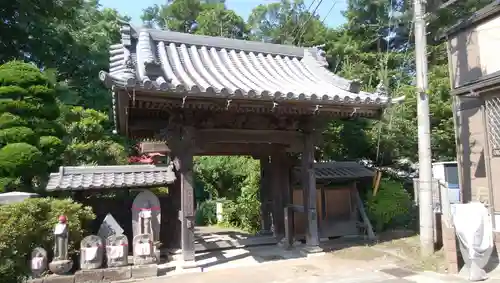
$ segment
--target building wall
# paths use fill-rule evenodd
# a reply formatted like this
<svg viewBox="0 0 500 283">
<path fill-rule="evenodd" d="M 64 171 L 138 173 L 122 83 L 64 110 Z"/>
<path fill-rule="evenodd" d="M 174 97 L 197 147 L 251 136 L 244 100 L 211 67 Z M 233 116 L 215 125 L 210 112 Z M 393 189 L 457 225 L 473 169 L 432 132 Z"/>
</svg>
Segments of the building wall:
<svg viewBox="0 0 500 283">
<path fill-rule="evenodd" d="M 477 26 L 476 30 L 477 36 L 477 41 L 479 48 L 479 52 L 482 70 L 483 70 L 483 75 L 487 75 L 500 71 L 500 62 L 498 52 L 500 45 L 500 16 L 499 16 Z"/>
<path fill-rule="evenodd" d="M 484 138 L 481 106 L 483 102 L 478 98 L 470 98 L 461 96 L 457 100 L 457 107 L 456 124 L 458 129 L 456 138 L 457 150 L 457 160 L 459 164 L 459 168 L 461 179 L 461 184 L 462 194 L 461 199 L 465 202 L 476 200 L 484 199 L 485 191 L 487 194 L 487 181 L 485 172 L 484 155 L 483 149 L 484 145 Z"/>
<path fill-rule="evenodd" d="M 450 37 L 448 41 L 448 50 L 451 58 L 449 58 L 452 88 L 456 88 L 470 82 L 478 79 L 483 76 L 493 73 L 500 70 L 500 62 L 498 59 L 498 48 L 500 45 L 500 16 L 496 16 L 474 27 L 462 31 L 457 34 Z"/>
<path fill-rule="evenodd" d="M 461 179 L 462 198 L 464 202 L 475 201 L 480 201 L 490 203 L 489 198 L 488 180 L 486 170 L 484 146 L 485 146 L 485 135 L 483 129 L 483 109 L 481 108 L 482 102 L 480 98 L 458 97 L 457 118 L 457 157 L 459 164 L 459 168 Z M 500 157 L 490 155 L 490 161 L 492 174 L 493 196 L 494 211 L 500 214 L 500 174 L 496 173 L 500 171 Z M 500 90 L 482 94 L 487 99 L 492 96 L 500 96 Z M 489 127 L 489 131 L 495 130 Z"/>
</svg>

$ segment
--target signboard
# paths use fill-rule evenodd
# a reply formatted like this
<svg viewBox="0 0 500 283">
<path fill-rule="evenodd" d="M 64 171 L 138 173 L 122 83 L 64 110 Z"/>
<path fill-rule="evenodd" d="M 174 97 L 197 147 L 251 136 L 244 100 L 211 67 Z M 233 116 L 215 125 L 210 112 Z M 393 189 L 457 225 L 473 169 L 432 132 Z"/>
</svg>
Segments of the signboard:
<svg viewBox="0 0 500 283">
<path fill-rule="evenodd" d="M 111 236 L 114 235 L 122 235 L 124 231 L 120 226 L 112 215 L 108 213 L 104 219 L 99 229 L 98 234 L 101 238 L 106 239 Z"/>
</svg>

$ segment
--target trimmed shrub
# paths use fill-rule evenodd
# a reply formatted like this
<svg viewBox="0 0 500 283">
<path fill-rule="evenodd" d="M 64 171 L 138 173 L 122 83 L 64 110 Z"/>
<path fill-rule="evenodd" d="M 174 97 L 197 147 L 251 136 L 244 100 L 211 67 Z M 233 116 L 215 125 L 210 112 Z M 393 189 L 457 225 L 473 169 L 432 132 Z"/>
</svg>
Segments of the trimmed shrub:
<svg viewBox="0 0 500 283">
<path fill-rule="evenodd" d="M 415 223 L 415 208 L 410 194 L 404 189 L 403 185 L 399 182 L 387 179 L 383 179 L 381 183 L 377 195 L 373 196 L 371 190 L 368 194 L 366 200 L 366 210 L 372 224 L 377 232 L 395 228 L 412 228 Z"/>
<path fill-rule="evenodd" d="M 13 143 L 7 145 L 0 149 L 0 167 L 2 171 L 2 175 L 7 177 L 26 176 L 27 172 L 31 172 L 32 176 L 39 172 L 43 167 L 42 153 L 35 147 L 26 143 Z"/>
<path fill-rule="evenodd" d="M 0 282 L 21 282 L 28 276 L 30 269 L 28 264 L 31 252 L 36 247 L 43 247 L 50 253 L 53 249 L 54 242 L 53 231 L 59 215 L 66 215 L 68 220 L 69 230 L 69 249 L 70 253 L 74 253 L 85 232 L 83 228 L 89 221 L 96 218 L 90 207 L 84 207 L 80 204 L 69 199 L 61 200 L 49 198 L 39 198 L 37 199 L 28 199 L 20 203 L 0 206 L 0 250 Z"/>
<path fill-rule="evenodd" d="M 27 143 L 33 145 L 37 144 L 37 137 L 35 133 L 32 129 L 25 127 L 10 127 L 12 128 L 0 129 L 0 146 L 4 146 L 10 143 Z"/>
</svg>

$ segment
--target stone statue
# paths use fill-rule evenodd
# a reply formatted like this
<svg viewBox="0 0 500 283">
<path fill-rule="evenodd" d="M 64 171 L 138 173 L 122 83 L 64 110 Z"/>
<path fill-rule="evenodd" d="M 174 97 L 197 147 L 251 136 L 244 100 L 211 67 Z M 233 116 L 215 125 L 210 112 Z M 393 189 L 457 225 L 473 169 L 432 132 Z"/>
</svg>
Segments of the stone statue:
<svg viewBox="0 0 500 283">
<path fill-rule="evenodd" d="M 54 248 L 54 257 L 49 266 L 50 271 L 56 274 L 61 275 L 66 273 L 70 271 L 73 265 L 73 261 L 69 259 L 68 252 L 68 240 L 69 230 L 67 224 L 67 220 L 66 216 L 62 215 L 58 217 L 58 222 L 55 227 L 54 232 L 54 239 L 55 243 Z"/>
<path fill-rule="evenodd" d="M 106 253 L 107 263 L 108 267 L 115 267 L 124 266 L 128 265 L 128 238 L 124 235 L 113 235 L 108 237 L 106 241 Z"/>
<path fill-rule="evenodd" d="M 134 251 L 134 262 L 135 264 L 136 252 L 136 239 L 143 239 L 140 242 L 147 238 L 149 239 L 151 247 L 151 254 L 155 257 L 155 261 L 159 261 L 160 254 L 159 249 L 160 224 L 161 222 L 161 209 L 158 197 L 150 191 L 144 190 L 135 197 L 132 208 L 132 220 L 133 238 L 132 243 Z M 140 261 L 150 261 L 150 259 L 143 259 Z M 146 248 L 143 244 L 142 247 Z"/>
<path fill-rule="evenodd" d="M 133 242 L 133 259 L 134 265 L 138 265 L 151 264 L 157 262 L 157 258 L 154 252 L 152 238 L 152 234 L 141 234 L 134 237 Z"/>
<path fill-rule="evenodd" d="M 40 247 L 37 247 L 32 251 L 31 256 L 31 266 L 30 264 L 32 275 L 35 279 L 36 278 L 40 277 L 47 269 L 47 254 L 46 250 Z"/>
<path fill-rule="evenodd" d="M 98 269 L 102 266 L 103 258 L 104 257 L 103 244 L 101 237 L 95 235 L 91 235 L 86 237 L 81 241 L 80 248 L 80 265 L 82 270 Z"/>
</svg>

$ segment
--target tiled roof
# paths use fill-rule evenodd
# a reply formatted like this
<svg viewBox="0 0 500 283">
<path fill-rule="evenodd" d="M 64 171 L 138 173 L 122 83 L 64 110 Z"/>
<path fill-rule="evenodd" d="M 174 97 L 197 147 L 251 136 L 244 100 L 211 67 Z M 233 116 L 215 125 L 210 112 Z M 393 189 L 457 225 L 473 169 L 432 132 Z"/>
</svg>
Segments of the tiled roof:
<svg viewBox="0 0 500 283">
<path fill-rule="evenodd" d="M 314 101 L 318 104 L 384 104 L 389 100 L 385 94 L 373 94 L 360 91 L 360 83 L 339 77 L 326 69 L 327 63 L 323 51 L 318 48 L 305 48 L 224 38 L 194 35 L 175 32 L 143 28 L 136 30 L 126 25 L 122 30 L 122 43 L 110 46 L 110 72 L 101 71 L 100 78 L 109 87 L 115 86 L 141 88 L 151 91 L 165 91 L 182 93 L 195 96 L 213 96 L 271 100 L 280 99 Z"/>
<path fill-rule="evenodd" d="M 176 178 L 172 166 L 138 165 L 127 165 L 123 166 L 88 166 L 66 167 L 60 167 L 59 173 L 52 173 L 46 188 L 47 191 L 86 190 L 91 189 L 120 188 L 152 186 L 159 186 L 169 184 L 174 182 Z"/>
<path fill-rule="evenodd" d="M 341 179 L 343 180 L 356 179 L 370 177 L 374 177 L 374 171 L 367 168 L 360 164 L 356 162 L 351 162 L 345 161 L 343 162 L 331 162 L 315 163 L 314 166 L 316 179 L 319 180 L 332 181 Z M 296 175 L 298 180 L 300 180 L 300 167 L 296 167 L 294 172 Z"/>
</svg>

